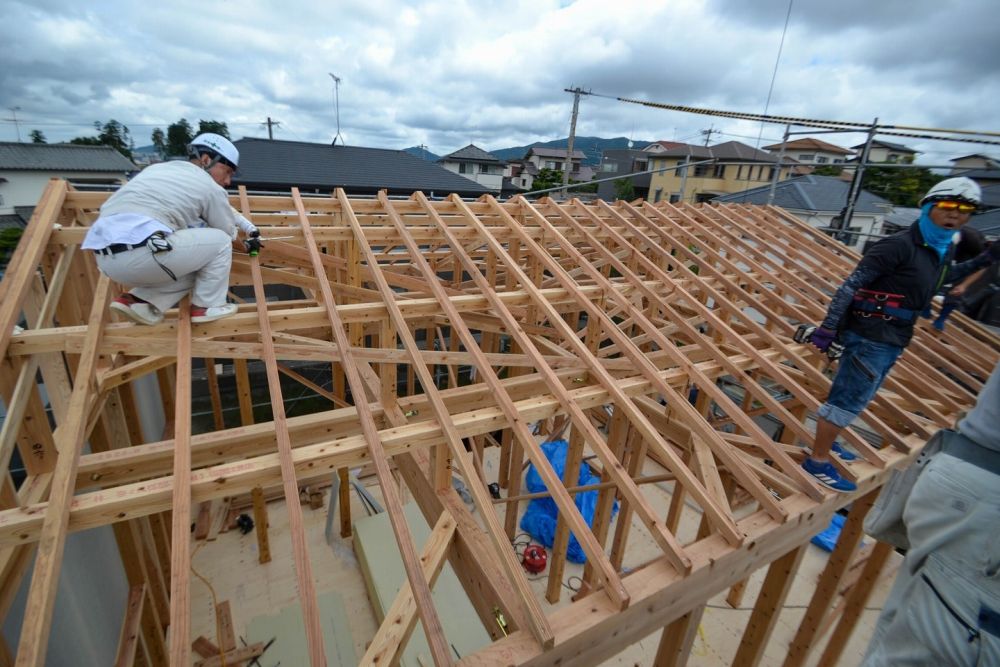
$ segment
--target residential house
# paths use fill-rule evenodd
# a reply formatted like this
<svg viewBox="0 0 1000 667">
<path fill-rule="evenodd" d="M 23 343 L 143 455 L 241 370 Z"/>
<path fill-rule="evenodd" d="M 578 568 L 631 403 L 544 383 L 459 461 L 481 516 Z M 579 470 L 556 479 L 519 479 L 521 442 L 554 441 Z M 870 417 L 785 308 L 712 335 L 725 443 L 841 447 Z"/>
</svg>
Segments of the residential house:
<svg viewBox="0 0 1000 667">
<path fill-rule="evenodd" d="M 504 163 L 490 153 L 471 144 L 467 146 L 441 158 L 437 162 L 446 169 L 477 182 L 491 190 L 498 193 L 502 190 L 504 167 Z"/>
<path fill-rule="evenodd" d="M 547 148 L 533 147 L 525 154 L 524 161 L 534 166 L 536 171 L 546 168 L 560 172 L 564 171 L 567 160 L 567 150 L 560 148 Z M 574 150 L 570 159 L 571 166 L 569 176 L 571 180 L 580 182 L 592 180 L 596 171 L 590 166 L 582 164 L 587 157 L 582 151 Z"/>
<path fill-rule="evenodd" d="M 902 145 L 879 140 L 873 140 L 869 151 L 868 162 L 873 163 L 889 163 L 893 164 L 900 163 L 912 163 L 918 153 L 919 152 Z M 860 144 L 851 148 L 856 153 L 855 157 L 850 159 L 849 162 L 855 162 L 860 158 L 865 144 Z"/>
<path fill-rule="evenodd" d="M 513 187 L 521 188 L 524 191 L 529 191 L 533 184 L 534 178 L 538 172 L 537 167 L 533 164 L 524 160 L 516 160 L 506 162 L 503 173 L 505 185 L 509 181 Z"/>
<path fill-rule="evenodd" d="M 641 149 L 645 152 L 656 153 L 662 153 L 668 150 L 681 147 L 686 145 L 680 142 L 668 141 L 661 140 L 647 145 Z"/>
<path fill-rule="evenodd" d="M 116 187 L 126 182 L 130 173 L 136 171 L 136 166 L 119 152 L 108 146 L 86 146 L 70 144 L 51 144 L 0 142 L 0 227 L 25 226 L 50 179 L 61 178 L 80 188 L 91 187 Z"/>
<path fill-rule="evenodd" d="M 829 165 L 843 164 L 853 153 L 852 151 L 821 140 L 809 137 L 805 137 L 783 143 L 779 143 L 762 147 L 767 151 L 779 156 L 783 154 L 785 158 L 791 158 L 806 164 L 800 167 L 796 167 L 797 173 L 812 173 L 815 165 Z"/>
<path fill-rule="evenodd" d="M 404 151 L 363 147 L 251 138 L 244 138 L 234 142 L 241 154 L 240 167 L 233 180 L 233 185 L 244 185 L 250 190 L 283 192 L 297 186 L 304 193 L 329 193 L 335 188 L 342 188 L 350 195 L 373 195 L 384 189 L 391 195 L 409 195 L 419 190 L 430 196 L 442 197 L 452 193 L 473 199 L 491 191 L 488 187 Z"/>
<path fill-rule="evenodd" d="M 649 199 L 650 174 L 646 173 L 632 176 L 627 176 L 636 172 L 648 171 L 649 167 L 650 153 L 645 150 L 627 149 L 610 149 L 603 151 L 601 161 L 597 175 L 598 180 L 613 178 L 618 175 L 628 179 L 632 186 L 632 194 L 630 198 Z M 598 184 L 597 196 L 607 201 L 618 200 L 619 188 L 616 181 L 605 181 Z"/>
<path fill-rule="evenodd" d="M 978 183 L 984 188 L 991 186 L 1000 184 L 1000 167 L 988 168 L 977 168 L 960 171 L 953 170 L 950 175 L 953 176 L 962 176 L 970 178 Z"/>
<path fill-rule="evenodd" d="M 649 169 L 665 168 L 664 171 L 651 174 L 649 193 L 651 201 L 668 200 L 672 202 L 703 202 L 724 194 L 742 191 L 771 181 L 777 168 L 777 156 L 735 141 L 729 141 L 711 147 L 687 144 L 650 154 Z M 780 167 L 779 179 L 789 178 L 790 166 Z"/>
<path fill-rule="evenodd" d="M 987 169 L 990 170 L 1000 168 L 1000 163 L 993 157 L 982 154 L 971 154 L 949 160 L 952 164 L 951 174 L 954 175 L 971 170 Z"/>
<path fill-rule="evenodd" d="M 850 187 L 850 183 L 836 177 L 809 174 L 778 182 L 775 187 L 773 202 L 770 197 L 771 187 L 766 185 L 745 191 L 716 197 L 712 203 L 745 203 L 763 205 L 770 203 L 786 210 L 811 226 L 819 228 L 830 227 L 845 205 Z M 859 250 L 876 236 L 882 233 L 883 220 L 892 207 L 889 201 L 862 189 L 848 231 L 853 233 L 847 244 Z"/>
</svg>

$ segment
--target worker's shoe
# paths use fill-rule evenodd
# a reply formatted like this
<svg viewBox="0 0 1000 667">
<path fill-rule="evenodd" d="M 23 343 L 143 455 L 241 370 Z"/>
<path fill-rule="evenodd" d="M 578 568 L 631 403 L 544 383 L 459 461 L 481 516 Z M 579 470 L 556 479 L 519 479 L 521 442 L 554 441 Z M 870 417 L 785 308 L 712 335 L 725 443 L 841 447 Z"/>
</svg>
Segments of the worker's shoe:
<svg viewBox="0 0 1000 667">
<path fill-rule="evenodd" d="M 858 456 L 845 448 L 838 442 L 834 442 L 832 446 L 831 451 L 843 461 L 850 462 L 857 460 Z"/>
<path fill-rule="evenodd" d="M 808 457 L 802 464 L 802 468 L 817 480 L 826 486 L 837 491 L 844 492 L 850 492 L 856 490 L 856 485 L 848 480 L 844 479 L 830 462 L 818 462 Z"/>
<path fill-rule="evenodd" d="M 163 320 L 163 313 L 151 304 L 135 296 L 130 293 L 126 292 L 114 299 L 110 305 L 111 309 L 123 315 L 133 322 L 145 325 L 155 325 L 159 323 Z"/>
<path fill-rule="evenodd" d="M 238 309 L 237 305 L 228 303 L 220 306 L 206 307 L 191 305 L 191 321 L 194 323 L 202 323 L 209 322 L 228 317 L 237 313 Z"/>
</svg>

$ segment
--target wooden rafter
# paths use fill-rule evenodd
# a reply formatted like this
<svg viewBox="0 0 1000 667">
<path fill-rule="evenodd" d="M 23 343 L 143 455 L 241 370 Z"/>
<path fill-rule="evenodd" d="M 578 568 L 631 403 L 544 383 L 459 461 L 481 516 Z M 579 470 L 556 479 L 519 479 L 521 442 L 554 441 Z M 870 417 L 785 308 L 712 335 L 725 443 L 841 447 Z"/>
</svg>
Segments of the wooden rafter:
<svg viewBox="0 0 1000 667">
<path fill-rule="evenodd" d="M 294 562 L 312 664 L 325 661 L 297 488 L 373 463 L 402 557 L 410 591 L 372 645 L 372 657 L 397 655 L 413 618 L 420 617 L 437 665 L 453 661 L 428 586 L 447 558 L 495 642 L 460 661 L 464 664 L 594 662 L 664 627 L 661 660 L 683 662 L 706 599 L 768 565 L 767 598 L 757 602 L 737 662 L 753 665 L 761 656 L 804 543 L 847 503 L 863 509 L 892 470 L 910 460 L 927 436 L 969 407 L 1000 352 L 1000 337 L 957 315 L 942 334 L 920 323 L 913 343 L 847 441 L 863 458 L 845 471 L 860 484 L 855 496 L 832 495 L 817 487 L 798 467 L 812 436 L 811 418 L 831 385 L 826 361 L 790 337 L 799 323 L 819 321 L 836 285 L 857 261 L 857 254 L 775 207 L 478 199 L 353 199 L 339 191 L 328 197 L 239 195 L 232 201 L 268 235 L 293 237 L 269 243 L 259 258 L 235 256 L 232 284 L 252 287 L 255 298 L 231 318 L 192 326 L 185 306 L 151 327 L 105 322 L 111 286 L 78 246 L 107 195 L 77 192 L 55 180 L 44 195 L 0 288 L 0 390 L 12 416 L 0 432 L 0 461 L 33 440 L 50 445 L 17 491 L 8 482 L 0 505 L 0 611 L 8 610 L 36 541 L 39 549 L 17 660 L 22 666 L 43 664 L 66 533 L 113 523 L 134 597 L 120 654 L 164 665 L 167 613 L 172 661 L 189 664 L 189 505 L 282 486 L 290 512 Z M 560 553 L 572 530 L 588 557 L 583 594 L 557 610 L 563 555 L 555 554 L 548 593 L 537 596 L 510 549 L 520 503 L 537 495 L 520 492 L 523 461 L 535 465 L 560 511 L 556 542 Z M 134 417 L 133 381 L 155 374 L 169 422 L 164 440 L 144 441 Z M 857 517 L 800 630 L 788 664 L 803 660 L 825 615 L 823 591 L 836 589 L 859 529 Z M 574 469 L 587 454 L 601 470 L 596 516 L 591 528 L 576 509 Z M 436 530 L 422 563 L 401 514 L 400 478 Z M 191 432 L 191 362 L 205 359 L 213 431 Z M 288 418 L 284 412 L 278 373 L 323 398 L 332 409 Z M 260 424 L 253 414 L 250 360 L 264 360 L 274 417 Z M 545 433 L 564 434 L 571 445 L 567 471 L 561 480 L 540 449 L 532 424 Z M 633 521 L 660 549 L 641 568 L 625 571 Z M 845 641 L 864 597 L 851 596 L 825 659 L 830 661 Z M 659 517 L 648 499 L 649 480 L 673 480 L 671 510 Z M 689 498 L 696 505 L 702 527 L 693 539 L 677 532 Z M 220 393 L 215 364 L 231 361 L 237 391 Z M 296 365 L 313 363 L 332 370 L 332 389 L 314 380 Z M 462 477 L 479 515 L 473 515 L 450 486 L 453 473 Z M 264 288 L 275 284 L 299 290 L 299 297 L 266 302 Z M 499 477 L 482 463 L 493 445 L 499 445 Z M 485 485 L 495 480 L 511 496 L 494 503 Z M 241 427 L 224 429 L 223 412 L 239 408 Z M 49 431 L 41 396 L 50 396 L 55 428 Z M 663 476 L 643 474 L 648 458 L 667 468 Z M 162 513 L 168 509 L 175 523 L 171 545 Z M 507 617 L 506 637 L 493 620 L 496 610 Z M 614 499 L 623 501 L 617 524 L 610 522 Z M 773 436 L 761 427 L 763 416 L 780 428 Z M 96 295 L 88 315 L 84 294 Z M 15 333 L 23 314 L 30 328 Z M 88 437 L 97 445 L 80 454 Z"/>
</svg>

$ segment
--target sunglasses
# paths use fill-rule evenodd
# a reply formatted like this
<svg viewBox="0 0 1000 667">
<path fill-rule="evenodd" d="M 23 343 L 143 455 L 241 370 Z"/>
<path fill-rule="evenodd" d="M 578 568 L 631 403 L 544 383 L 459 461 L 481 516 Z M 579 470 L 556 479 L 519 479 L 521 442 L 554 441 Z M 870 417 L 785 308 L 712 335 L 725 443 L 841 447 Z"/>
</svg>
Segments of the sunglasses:
<svg viewBox="0 0 1000 667">
<path fill-rule="evenodd" d="M 945 211 L 956 211 L 963 214 L 974 212 L 977 208 L 975 205 L 953 201 L 940 201 L 935 204 L 936 208 Z"/>
</svg>

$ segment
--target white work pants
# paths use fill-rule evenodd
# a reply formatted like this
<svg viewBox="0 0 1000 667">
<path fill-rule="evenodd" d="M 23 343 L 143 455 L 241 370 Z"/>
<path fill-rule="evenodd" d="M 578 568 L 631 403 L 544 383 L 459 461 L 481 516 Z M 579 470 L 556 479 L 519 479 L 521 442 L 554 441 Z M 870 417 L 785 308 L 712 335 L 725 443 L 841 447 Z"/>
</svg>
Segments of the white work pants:
<svg viewBox="0 0 1000 667">
<path fill-rule="evenodd" d="M 223 231 L 215 228 L 181 229 L 167 237 L 171 250 L 154 254 L 146 246 L 112 255 L 97 254 L 96 261 L 100 270 L 114 280 L 131 287 L 131 293 L 152 304 L 162 312 L 174 306 L 187 294 L 192 293 L 192 305 L 207 307 L 220 306 L 226 303 L 232 256 L 231 237 Z M 176 276 L 175 280 L 161 267 L 166 267 Z"/>
<path fill-rule="evenodd" d="M 935 455 L 921 474 L 905 507 L 904 517 L 911 545 L 878 622 L 862 667 L 1000 666 L 1000 575 L 1000 476 L 943 452 Z"/>
</svg>

